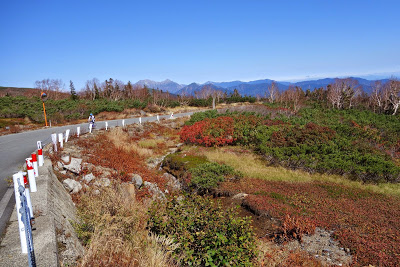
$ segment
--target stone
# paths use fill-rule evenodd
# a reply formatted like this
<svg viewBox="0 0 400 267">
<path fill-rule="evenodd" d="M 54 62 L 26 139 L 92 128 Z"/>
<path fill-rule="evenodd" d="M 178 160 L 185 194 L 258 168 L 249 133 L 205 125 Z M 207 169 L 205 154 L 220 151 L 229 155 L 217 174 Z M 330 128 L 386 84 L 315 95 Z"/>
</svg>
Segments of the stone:
<svg viewBox="0 0 400 267">
<path fill-rule="evenodd" d="M 64 163 L 68 163 L 70 160 L 70 156 L 69 155 L 65 155 L 61 157 L 61 159 Z"/>
<path fill-rule="evenodd" d="M 239 193 L 235 195 L 231 198 L 234 199 L 241 199 L 241 200 L 247 197 L 249 195 L 245 193 Z"/>
<path fill-rule="evenodd" d="M 82 189 L 82 185 L 78 182 L 72 179 L 65 179 L 63 182 L 64 187 L 69 191 L 69 193 L 73 194 L 77 193 Z"/>
<path fill-rule="evenodd" d="M 94 195 L 99 195 L 100 194 L 100 190 L 96 189 L 94 192 Z"/>
<path fill-rule="evenodd" d="M 143 184 L 143 180 L 141 176 L 137 174 L 133 174 L 132 179 L 131 177 L 132 184 L 133 182 L 137 189 L 139 189 Z"/>
<path fill-rule="evenodd" d="M 61 170 L 62 168 L 63 170 L 64 165 L 60 162 L 57 162 L 57 168 Z"/>
<path fill-rule="evenodd" d="M 100 178 L 99 180 L 94 182 L 94 185 L 102 187 L 106 187 L 110 186 L 111 182 L 110 179 L 106 178 Z"/>
<path fill-rule="evenodd" d="M 80 173 L 82 169 L 81 165 L 82 163 L 82 159 L 75 158 L 71 158 L 71 160 L 70 164 L 66 165 L 64 165 L 64 168 L 71 172 L 75 174 L 79 174 Z"/>
<path fill-rule="evenodd" d="M 161 191 L 157 185 L 158 184 L 149 183 L 151 182 L 144 181 L 144 188 L 145 186 L 152 195 L 154 200 L 155 199 L 165 199 L 165 194 Z"/>
<path fill-rule="evenodd" d="M 162 177 L 167 181 L 167 185 L 173 189 L 174 191 L 178 191 L 181 190 L 182 186 L 178 179 L 174 176 L 173 175 L 168 173 L 164 173 Z"/>
<path fill-rule="evenodd" d="M 65 175 L 67 174 L 67 171 L 65 170 L 59 172 L 62 174 Z"/>
<path fill-rule="evenodd" d="M 95 180 L 95 176 L 91 173 L 88 174 L 83 176 L 83 180 L 87 183 L 90 183 L 94 178 Z"/>
</svg>

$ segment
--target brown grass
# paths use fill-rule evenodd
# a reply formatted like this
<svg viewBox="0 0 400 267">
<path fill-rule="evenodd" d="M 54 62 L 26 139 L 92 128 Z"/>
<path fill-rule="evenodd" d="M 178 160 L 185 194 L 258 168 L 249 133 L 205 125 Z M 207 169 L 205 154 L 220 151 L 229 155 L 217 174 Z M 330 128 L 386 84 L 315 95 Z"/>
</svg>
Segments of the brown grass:
<svg viewBox="0 0 400 267">
<path fill-rule="evenodd" d="M 87 251 L 78 266 L 174 266 L 171 256 L 171 252 L 178 246 L 172 244 L 172 240 L 168 238 L 152 235 L 146 230 L 147 212 L 147 207 L 133 198 L 124 198 L 121 186 L 114 184 L 112 187 L 103 189 L 101 193 L 97 195 L 87 192 L 81 199 L 79 206 L 79 213 L 84 222 L 89 225 L 93 225 L 94 231 L 91 236 Z"/>
</svg>

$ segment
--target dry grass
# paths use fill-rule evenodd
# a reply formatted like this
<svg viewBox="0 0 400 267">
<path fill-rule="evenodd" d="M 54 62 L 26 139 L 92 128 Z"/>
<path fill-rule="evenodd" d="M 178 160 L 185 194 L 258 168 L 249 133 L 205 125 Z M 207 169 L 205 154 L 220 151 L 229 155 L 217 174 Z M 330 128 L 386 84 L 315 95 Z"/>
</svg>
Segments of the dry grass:
<svg viewBox="0 0 400 267">
<path fill-rule="evenodd" d="M 272 242 L 266 241 L 258 241 L 258 247 L 259 253 L 258 260 L 259 266 L 266 267 L 289 266 L 319 267 L 323 265 L 319 262 L 310 256 L 304 251 L 292 251 L 283 247 L 279 246 Z"/>
<path fill-rule="evenodd" d="M 388 195 L 400 196 L 400 184 L 380 183 L 382 184 L 366 184 L 356 181 L 349 180 L 344 177 L 336 175 L 318 174 L 319 173 L 313 174 L 298 170 L 294 171 L 280 167 L 276 167 L 266 166 L 265 162 L 251 152 L 243 152 L 241 148 L 233 148 L 205 149 L 199 152 L 203 154 L 211 161 L 227 164 L 240 171 L 247 177 L 267 180 L 272 181 L 307 182 L 316 181 L 331 182 L 354 188 L 362 189 L 366 189 L 376 193 L 380 193 Z"/>
<path fill-rule="evenodd" d="M 94 230 L 91 235 L 91 239 L 86 252 L 78 266 L 174 266 L 171 254 L 176 248 L 171 239 L 152 235 L 146 230 L 147 212 L 147 207 L 133 198 L 122 197 L 124 194 L 122 187 L 115 185 L 114 186 L 103 190 L 100 194 L 96 195 L 89 192 L 83 196 L 79 205 L 79 210 L 80 218 L 88 225 L 92 225 Z"/>
<path fill-rule="evenodd" d="M 156 148 L 159 144 L 164 142 L 164 140 L 162 139 L 145 139 L 140 141 L 139 140 L 138 145 L 139 147 L 144 148 L 152 149 Z"/>
<path fill-rule="evenodd" d="M 129 152 L 133 152 L 133 151 L 137 153 L 141 156 L 147 158 L 153 156 L 153 151 L 150 149 L 139 145 L 135 142 L 132 142 L 127 132 L 123 131 L 123 129 L 119 127 L 115 127 L 110 130 L 107 134 L 107 136 L 117 148 L 121 148 L 126 151 Z"/>
</svg>

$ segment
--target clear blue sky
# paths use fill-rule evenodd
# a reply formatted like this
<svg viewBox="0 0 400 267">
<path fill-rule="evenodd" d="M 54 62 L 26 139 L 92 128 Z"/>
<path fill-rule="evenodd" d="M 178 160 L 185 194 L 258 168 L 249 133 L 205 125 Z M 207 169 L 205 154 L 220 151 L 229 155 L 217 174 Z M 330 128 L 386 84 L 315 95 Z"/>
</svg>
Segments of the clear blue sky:
<svg viewBox="0 0 400 267">
<path fill-rule="evenodd" d="M 253 0 L 233 1 L 166 1 L 71 1 L 4 1 L 0 1 L 0 86 L 21 86 L 32 87 L 35 81 L 47 78 L 62 79 L 68 90 L 69 80 L 74 82 L 77 89 L 82 88 L 86 80 L 96 77 L 102 81 L 109 78 L 135 82 L 141 79 L 163 80 L 168 78 L 179 83 L 263 79 L 288 80 L 324 77 L 377 74 L 381 76 L 400 75 L 400 1 L 371 1 L 367 0 L 353 1 L 257 1 Z"/>
</svg>

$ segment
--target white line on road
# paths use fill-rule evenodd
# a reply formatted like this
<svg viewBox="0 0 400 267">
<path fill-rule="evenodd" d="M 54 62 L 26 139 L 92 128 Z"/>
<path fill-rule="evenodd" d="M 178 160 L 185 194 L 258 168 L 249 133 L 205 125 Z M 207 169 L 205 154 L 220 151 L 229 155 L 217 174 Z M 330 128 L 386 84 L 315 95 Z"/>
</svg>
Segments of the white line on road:
<svg viewBox="0 0 400 267">
<path fill-rule="evenodd" d="M 0 218 L 2 217 L 5 209 L 9 202 L 14 190 L 13 191 L 10 187 L 4 195 L 1 201 L 0 202 Z"/>
</svg>

